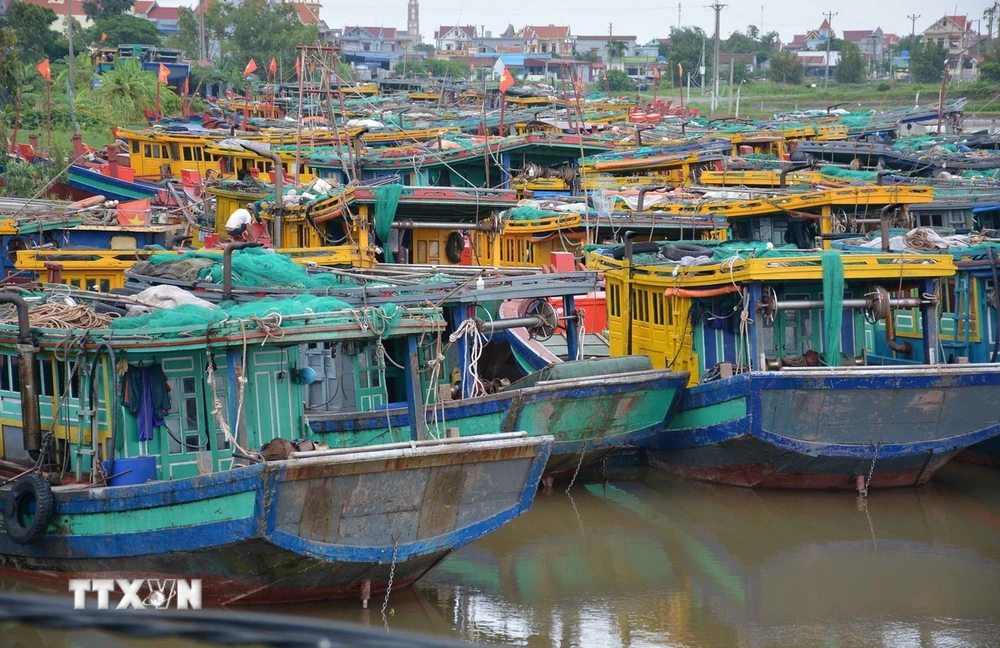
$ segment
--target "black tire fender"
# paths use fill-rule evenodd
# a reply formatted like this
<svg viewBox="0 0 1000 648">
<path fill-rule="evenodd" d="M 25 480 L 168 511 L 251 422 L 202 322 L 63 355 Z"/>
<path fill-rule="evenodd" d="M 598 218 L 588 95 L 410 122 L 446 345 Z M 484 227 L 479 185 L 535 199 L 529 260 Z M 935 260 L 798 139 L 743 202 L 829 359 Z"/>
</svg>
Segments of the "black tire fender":
<svg viewBox="0 0 1000 648">
<path fill-rule="evenodd" d="M 461 232 L 453 231 L 448 236 L 445 248 L 446 257 L 454 264 L 459 264 L 462 260 L 462 253 L 465 248 L 465 239 Z"/>
<path fill-rule="evenodd" d="M 651 242 L 640 242 L 632 244 L 632 251 L 633 255 L 638 254 L 654 254 L 658 252 L 660 248 L 659 244 Z M 623 259 L 625 254 L 625 248 L 623 246 L 614 249 L 611 254 L 614 259 L 619 260 Z"/>
<path fill-rule="evenodd" d="M 31 473 L 19 479 L 10 490 L 6 503 L 4 514 L 6 532 L 12 541 L 21 545 L 28 545 L 36 542 L 44 536 L 54 517 L 55 509 L 54 500 L 50 484 L 43 476 L 37 473 Z M 29 512 L 32 502 L 35 507 L 34 513 Z"/>
<path fill-rule="evenodd" d="M 665 257 L 672 260 L 679 260 L 684 257 L 712 256 L 714 252 L 712 248 L 693 244 L 683 243 L 670 243 L 663 246 L 660 253 Z"/>
</svg>

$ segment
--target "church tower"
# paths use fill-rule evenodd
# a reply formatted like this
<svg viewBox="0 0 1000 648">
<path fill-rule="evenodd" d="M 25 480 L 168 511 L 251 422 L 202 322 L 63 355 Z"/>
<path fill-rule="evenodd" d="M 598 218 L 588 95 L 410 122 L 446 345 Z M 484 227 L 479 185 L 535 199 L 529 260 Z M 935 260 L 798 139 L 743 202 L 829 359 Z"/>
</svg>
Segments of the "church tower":
<svg viewBox="0 0 1000 648">
<path fill-rule="evenodd" d="M 418 0 L 408 0 L 408 10 L 407 31 L 414 42 L 419 43 L 423 41 L 419 30 L 419 4 Z"/>
</svg>

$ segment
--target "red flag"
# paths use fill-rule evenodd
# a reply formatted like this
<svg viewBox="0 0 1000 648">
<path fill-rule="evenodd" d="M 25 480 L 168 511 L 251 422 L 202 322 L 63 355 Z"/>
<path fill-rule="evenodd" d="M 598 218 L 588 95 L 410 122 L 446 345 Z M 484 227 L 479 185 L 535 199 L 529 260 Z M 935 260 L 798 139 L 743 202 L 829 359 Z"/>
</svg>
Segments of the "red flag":
<svg viewBox="0 0 1000 648">
<path fill-rule="evenodd" d="M 272 57 L 269 67 L 269 70 L 272 75 L 277 73 L 277 65 L 276 58 Z"/>
<path fill-rule="evenodd" d="M 652 75 L 654 80 L 658 80 L 660 77 L 660 72 L 658 68 L 656 67 L 655 66 L 652 70 Z"/>
<path fill-rule="evenodd" d="M 183 95 L 186 96 L 189 94 L 189 78 L 185 77 L 184 81 L 183 90 Z"/>
<path fill-rule="evenodd" d="M 295 63 L 295 72 L 297 77 L 301 77 L 301 60 L 300 58 L 296 58 Z"/>
<path fill-rule="evenodd" d="M 104 42 L 107 38 L 107 34 L 102 32 L 100 40 L 100 42 Z"/>
<path fill-rule="evenodd" d="M 47 82 L 52 80 L 51 79 L 50 64 L 49 59 L 45 59 L 45 60 L 36 66 L 36 68 L 40 74 Z"/>
<path fill-rule="evenodd" d="M 253 59 L 251 58 L 246 67 L 243 73 L 243 77 L 248 77 L 257 69 L 257 65 Z"/>
<path fill-rule="evenodd" d="M 166 84 L 168 80 L 169 73 L 169 69 L 164 65 L 160 62 L 158 70 L 158 78 L 159 82 Z"/>
<path fill-rule="evenodd" d="M 505 94 L 509 89 L 515 85 L 515 81 L 509 70 L 505 68 L 503 73 L 499 84 L 499 88 L 500 92 Z"/>
</svg>

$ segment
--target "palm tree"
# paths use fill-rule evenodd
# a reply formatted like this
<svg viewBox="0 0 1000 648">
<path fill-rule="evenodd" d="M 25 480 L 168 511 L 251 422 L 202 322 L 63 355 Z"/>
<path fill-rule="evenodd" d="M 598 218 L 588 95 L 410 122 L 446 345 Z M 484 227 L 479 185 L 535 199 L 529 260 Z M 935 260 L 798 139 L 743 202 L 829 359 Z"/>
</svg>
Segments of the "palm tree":
<svg viewBox="0 0 1000 648">
<path fill-rule="evenodd" d="M 623 59 L 627 50 L 627 44 L 625 41 L 617 40 L 610 40 L 608 46 L 608 52 L 609 62 L 616 56 Z"/>
</svg>

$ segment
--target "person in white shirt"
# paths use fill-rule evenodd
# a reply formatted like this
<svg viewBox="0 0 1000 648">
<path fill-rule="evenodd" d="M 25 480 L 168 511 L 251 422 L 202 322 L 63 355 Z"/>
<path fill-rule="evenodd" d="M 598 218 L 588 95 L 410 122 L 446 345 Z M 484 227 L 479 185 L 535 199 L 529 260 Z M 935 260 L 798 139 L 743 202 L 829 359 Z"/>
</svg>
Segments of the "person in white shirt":
<svg viewBox="0 0 1000 648">
<path fill-rule="evenodd" d="M 231 240 L 236 241 L 243 241 L 247 240 L 247 229 L 251 223 L 253 218 L 247 209 L 241 208 L 234 211 L 226 223 L 226 230 Z M 256 220 L 260 222 L 258 217 Z"/>
</svg>

